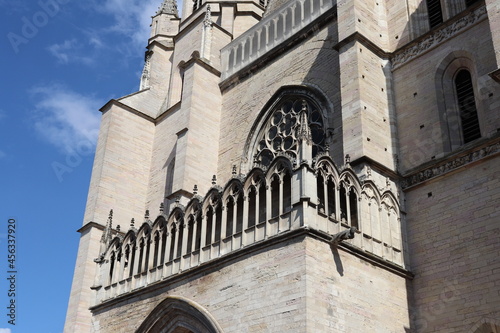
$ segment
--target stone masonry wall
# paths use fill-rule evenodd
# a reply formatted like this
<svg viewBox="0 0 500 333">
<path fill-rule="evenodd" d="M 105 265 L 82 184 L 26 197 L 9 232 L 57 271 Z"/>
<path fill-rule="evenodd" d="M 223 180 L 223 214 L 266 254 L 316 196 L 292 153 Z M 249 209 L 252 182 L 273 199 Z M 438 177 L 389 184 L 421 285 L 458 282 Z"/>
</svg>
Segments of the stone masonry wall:
<svg viewBox="0 0 500 333">
<path fill-rule="evenodd" d="M 479 117 L 483 136 L 493 134 L 500 125 L 500 120 L 497 107 L 500 96 L 500 86 L 490 78 L 487 74 L 496 68 L 496 61 L 492 43 L 490 38 L 477 38 L 477 36 L 490 36 L 488 21 L 483 21 L 455 38 L 445 41 L 441 47 L 433 49 L 400 67 L 394 71 L 394 82 L 400 150 L 401 171 L 404 172 L 421 164 L 431 160 L 433 156 L 437 158 L 443 156 L 443 138 L 446 134 L 441 132 L 437 98 L 443 91 L 436 91 L 436 76 L 437 70 L 445 58 L 455 51 L 465 52 L 471 56 L 477 70 L 477 87 L 475 91 Z"/>
<path fill-rule="evenodd" d="M 351 332 L 371 330 L 377 332 L 403 332 L 408 325 L 406 286 L 406 280 L 383 269 L 374 266 L 341 250 L 335 254 L 326 242 L 308 237 L 299 237 L 257 252 L 248 254 L 224 266 L 215 264 L 212 269 L 182 281 L 156 288 L 150 293 L 135 298 L 134 302 L 124 301 L 94 313 L 94 332 L 131 332 L 138 327 L 151 311 L 168 295 L 182 296 L 198 303 L 212 315 L 226 333 L 238 332 Z"/>
<path fill-rule="evenodd" d="M 470 332 L 471 327 L 483 318 L 500 318 L 500 240 L 499 236 L 500 232 L 500 181 L 498 177 L 500 170 L 499 155 L 490 159 L 464 168 L 454 173 L 408 191 L 406 198 L 408 210 L 408 239 L 412 270 L 416 274 L 413 282 L 414 294 L 414 306 L 411 312 L 416 332 L 447 332 L 451 333 Z"/>
</svg>

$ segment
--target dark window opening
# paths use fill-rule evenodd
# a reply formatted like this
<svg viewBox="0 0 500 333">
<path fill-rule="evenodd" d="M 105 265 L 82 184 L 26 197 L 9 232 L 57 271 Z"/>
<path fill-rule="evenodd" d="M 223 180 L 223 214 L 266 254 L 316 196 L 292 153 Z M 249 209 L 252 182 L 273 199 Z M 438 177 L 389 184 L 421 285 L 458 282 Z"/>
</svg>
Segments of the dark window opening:
<svg viewBox="0 0 500 333">
<path fill-rule="evenodd" d="M 263 181 L 262 182 L 259 188 L 259 194 L 258 192 L 259 200 L 259 223 L 265 222 L 266 220 L 266 208 L 267 204 L 266 200 L 266 187 Z"/>
<path fill-rule="evenodd" d="M 318 204 L 318 208 L 319 212 L 324 213 L 325 211 L 325 206 L 324 187 L 324 180 L 322 176 L 323 175 L 318 174 L 317 178 L 317 188 Z"/>
<path fill-rule="evenodd" d="M 216 211 L 215 232 L 215 237 L 214 242 L 220 241 L 221 237 L 222 218 L 222 209 L 221 204 L 217 204 L 219 205 L 216 207 Z"/>
<path fill-rule="evenodd" d="M 213 225 L 213 208 L 210 206 L 207 211 L 206 220 L 207 218 L 207 226 L 205 238 L 205 244 L 208 245 L 212 243 L 211 237 Z"/>
<path fill-rule="evenodd" d="M 356 228 L 359 229 L 358 220 L 358 209 L 357 205 L 358 201 L 357 196 L 353 189 L 351 188 L 349 195 L 350 212 L 350 216 L 351 226 Z"/>
<path fill-rule="evenodd" d="M 480 1 L 478 0 L 466 0 L 466 7 L 469 7 L 478 2 Z"/>
<path fill-rule="evenodd" d="M 289 173 L 286 173 L 283 178 L 283 212 L 289 212 L 291 209 L 291 177 Z"/>
<path fill-rule="evenodd" d="M 463 141 L 465 144 L 481 137 L 478 117 L 471 76 L 468 70 L 460 70 L 455 79 L 455 84 L 460 115 L 462 133 L 463 137 Z"/>
<path fill-rule="evenodd" d="M 271 197 L 272 201 L 271 214 L 273 218 L 279 216 L 279 191 L 280 189 L 279 178 L 278 176 L 274 176 L 272 181 L 271 184 Z"/>
<path fill-rule="evenodd" d="M 227 237 L 231 236 L 233 232 L 232 227 L 233 229 L 234 209 L 234 199 L 230 196 L 227 202 L 226 207 L 227 211 L 226 220 L 226 233 L 225 237 Z"/>
<path fill-rule="evenodd" d="M 256 200 L 256 192 L 254 187 L 252 186 L 250 189 L 248 197 L 249 201 L 248 223 L 249 228 L 254 226 L 255 224 L 255 220 Z"/>
<path fill-rule="evenodd" d="M 441 4 L 440 0 L 427 0 L 427 6 L 428 12 L 429 22 L 431 29 L 437 26 L 443 22 L 443 16 Z"/>
</svg>

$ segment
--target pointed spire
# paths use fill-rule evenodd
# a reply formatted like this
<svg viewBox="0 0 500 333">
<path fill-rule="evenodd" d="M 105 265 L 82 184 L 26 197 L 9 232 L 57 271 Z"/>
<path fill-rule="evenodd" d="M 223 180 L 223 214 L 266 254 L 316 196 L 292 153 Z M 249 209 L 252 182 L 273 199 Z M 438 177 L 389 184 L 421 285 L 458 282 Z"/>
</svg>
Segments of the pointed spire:
<svg viewBox="0 0 500 333">
<path fill-rule="evenodd" d="M 173 15 L 178 16 L 178 13 L 176 0 L 164 0 L 162 4 L 159 8 L 156 14 L 156 15 L 163 14 L 169 14 Z"/>
<path fill-rule="evenodd" d="M 195 183 L 193 190 L 193 194 L 196 195 L 198 194 L 198 188 L 196 184 Z"/>
</svg>

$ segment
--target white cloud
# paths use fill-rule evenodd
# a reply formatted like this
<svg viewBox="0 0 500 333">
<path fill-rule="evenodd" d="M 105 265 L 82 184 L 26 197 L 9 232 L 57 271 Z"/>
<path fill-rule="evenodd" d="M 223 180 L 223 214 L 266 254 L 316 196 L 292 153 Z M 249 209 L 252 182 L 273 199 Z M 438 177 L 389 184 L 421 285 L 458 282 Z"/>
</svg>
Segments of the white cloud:
<svg viewBox="0 0 500 333">
<path fill-rule="evenodd" d="M 9 328 L 0 328 L 0 333 L 11 333 L 11 329 Z"/>
<path fill-rule="evenodd" d="M 81 49 L 83 48 L 82 44 L 73 38 L 74 39 L 66 40 L 59 44 L 54 44 L 48 47 L 49 52 L 58 59 L 59 63 L 67 64 L 71 62 L 78 62 L 89 65 L 93 63 L 92 58 L 82 55 Z M 90 41 L 88 43 L 94 43 L 96 42 Z"/>
<path fill-rule="evenodd" d="M 113 18 L 113 23 L 110 28 L 111 30 L 130 37 L 136 45 L 145 46 L 149 37 L 150 30 L 151 18 L 156 12 L 158 8 L 161 4 L 163 0 L 106 0 L 104 1 L 99 1 L 96 5 L 101 12 L 111 15 Z"/>
<path fill-rule="evenodd" d="M 37 132 L 48 142 L 52 144 L 66 153 L 82 150 L 87 151 L 95 146 L 100 120 L 100 114 L 98 110 L 103 103 L 95 98 L 81 95 L 59 85 L 50 85 L 32 89 L 32 94 L 37 100 L 35 104 L 34 125 Z"/>
</svg>

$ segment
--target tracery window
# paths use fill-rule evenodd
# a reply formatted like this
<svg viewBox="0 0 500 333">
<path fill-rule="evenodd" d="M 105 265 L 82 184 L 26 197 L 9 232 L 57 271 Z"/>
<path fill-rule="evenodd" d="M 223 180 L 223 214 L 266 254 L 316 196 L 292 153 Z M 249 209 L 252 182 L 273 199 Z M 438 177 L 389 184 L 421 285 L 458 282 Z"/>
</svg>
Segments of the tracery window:
<svg viewBox="0 0 500 333">
<path fill-rule="evenodd" d="M 312 156 L 314 157 L 319 153 L 324 151 L 324 145 L 325 137 L 323 116 L 320 109 L 314 102 L 303 96 L 287 96 L 280 101 L 274 108 L 269 119 L 258 137 L 254 155 L 254 160 L 265 166 L 269 166 L 272 161 L 280 152 L 284 152 L 290 155 L 294 158 L 297 158 L 299 153 L 298 130 L 300 127 L 300 115 L 304 107 L 307 111 L 307 117 L 312 139 Z"/>
</svg>

